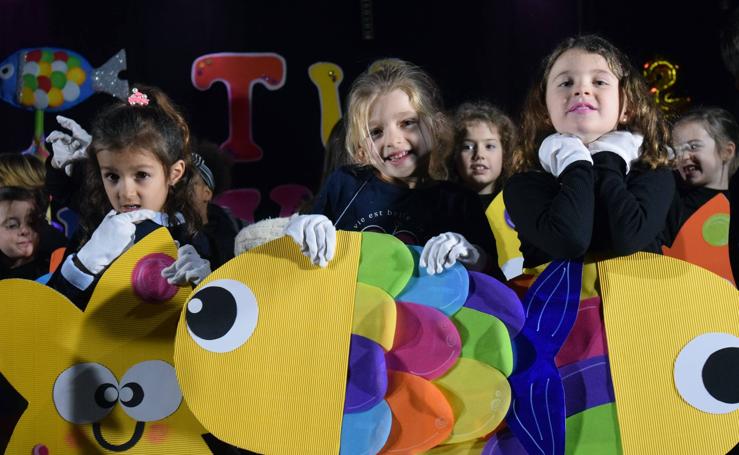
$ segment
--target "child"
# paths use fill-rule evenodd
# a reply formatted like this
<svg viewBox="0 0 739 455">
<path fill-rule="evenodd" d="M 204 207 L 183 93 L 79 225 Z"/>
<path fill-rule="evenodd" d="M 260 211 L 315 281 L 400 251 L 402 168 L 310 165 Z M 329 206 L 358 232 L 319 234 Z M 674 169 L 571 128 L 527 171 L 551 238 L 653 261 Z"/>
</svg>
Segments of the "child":
<svg viewBox="0 0 739 455">
<path fill-rule="evenodd" d="M 556 48 L 543 63 L 539 81 L 530 91 L 523 112 L 522 147 L 514 153 L 511 174 L 504 188 L 505 205 L 518 231 L 525 268 L 540 265 L 554 259 L 575 259 L 589 252 L 610 256 L 627 255 L 640 250 L 660 252 L 658 235 L 662 230 L 673 199 L 674 183 L 668 164 L 668 132 L 642 78 L 625 55 L 603 38 L 591 35 L 567 39 Z"/>
<path fill-rule="evenodd" d="M 236 218 L 226 209 L 210 201 L 224 190 L 230 187 L 230 168 L 226 156 L 221 152 L 216 144 L 204 141 L 196 141 L 194 147 L 193 162 L 197 171 L 194 175 L 194 203 L 203 224 L 202 231 L 208 241 L 211 254 L 210 258 L 211 266 L 215 269 L 234 257 L 234 239 L 238 233 L 244 226 L 244 222 Z"/>
<path fill-rule="evenodd" d="M 476 195 L 450 182 L 438 181 L 447 178 L 445 160 L 451 148 L 450 129 L 441 108 L 441 98 L 437 86 L 427 74 L 412 64 L 399 60 L 381 60 L 376 62 L 354 82 L 349 95 L 347 114 L 345 120 L 347 153 L 358 166 L 344 166 L 333 173 L 317 197 L 312 211 L 328 216 L 338 229 L 361 231 L 368 230 L 394 234 L 409 243 L 425 245 L 419 262 L 431 274 L 441 272 L 458 261 L 473 270 L 486 269 L 500 279 L 505 280 L 497 265 L 497 257 L 493 238 Z"/>
<path fill-rule="evenodd" d="M 449 167 L 457 172 L 452 172 L 452 179 L 460 182 L 468 188 L 478 193 L 484 208 L 486 209 L 502 188 L 501 176 L 504 163 L 508 163 L 510 154 L 516 145 L 516 129 L 510 118 L 499 109 L 484 101 L 465 103 L 457 108 L 453 121 L 454 135 L 454 148 L 453 161 Z"/>
<path fill-rule="evenodd" d="M 674 124 L 672 133 L 673 145 L 676 155 L 677 170 L 679 174 L 678 189 L 681 201 L 680 226 L 684 223 L 696 210 L 719 193 L 727 194 L 731 176 L 736 172 L 739 162 L 736 151 L 736 145 L 739 141 L 739 126 L 729 111 L 716 107 L 701 107 L 689 111 Z"/>
<path fill-rule="evenodd" d="M 92 130 L 91 143 L 81 151 L 87 156 L 86 188 L 83 193 L 87 199 L 82 203 L 80 229 L 70 241 L 65 259 L 48 284 L 63 293 L 84 310 L 98 278 L 111 263 L 134 243 L 159 226 L 168 226 L 173 237 L 180 242 L 177 261 L 161 273 L 173 285 L 196 284 L 210 273 L 209 262 L 200 256 L 207 252 L 207 245 L 198 233 L 201 223 L 189 199 L 192 189 L 192 166 L 189 147 L 189 129 L 184 119 L 164 93 L 154 88 L 134 89 L 127 102 L 118 102 L 108 107 L 96 118 Z M 62 135 L 56 135 L 55 152 L 67 143 L 77 152 L 74 137 L 62 139 Z"/>
<path fill-rule="evenodd" d="M 0 190 L 0 279 L 11 278 L 22 278 L 34 280 L 49 272 L 51 250 L 41 250 L 40 245 L 41 230 L 46 223 L 44 216 L 47 205 L 45 196 L 41 191 L 12 186 L 2 186 Z"/>
</svg>

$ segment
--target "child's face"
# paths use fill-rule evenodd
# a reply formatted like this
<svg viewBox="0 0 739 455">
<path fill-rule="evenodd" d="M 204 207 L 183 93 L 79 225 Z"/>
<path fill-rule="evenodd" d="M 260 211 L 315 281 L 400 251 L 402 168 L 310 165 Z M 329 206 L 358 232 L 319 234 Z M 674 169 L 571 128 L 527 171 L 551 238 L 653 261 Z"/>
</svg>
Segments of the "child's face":
<svg viewBox="0 0 739 455">
<path fill-rule="evenodd" d="M 386 94 L 378 97 L 371 106 L 368 121 L 369 137 L 362 148 L 365 149 L 373 166 L 386 178 L 403 182 L 410 187 L 414 187 L 419 177 L 423 176 L 427 173 L 430 150 L 424 137 L 418 114 L 412 106 L 406 93 L 398 88 Z"/>
<path fill-rule="evenodd" d="M 488 123 L 478 121 L 467 125 L 465 138 L 457 152 L 457 166 L 458 172 L 463 181 L 464 185 L 481 194 L 492 194 L 496 180 L 500 176 L 502 168 L 502 156 L 503 152 L 501 140 L 497 127 Z"/>
<path fill-rule="evenodd" d="M 97 159 L 100 166 L 101 174 L 106 193 L 113 208 L 118 212 L 127 212 L 142 209 L 148 209 L 161 212 L 167 199 L 169 186 L 175 184 L 182 176 L 184 172 L 184 161 L 178 161 L 167 171 L 155 155 L 147 150 L 133 150 L 127 149 L 114 151 L 104 150 L 98 152 Z"/>
<path fill-rule="evenodd" d="M 5 256 L 13 261 L 18 265 L 30 261 L 38 247 L 39 239 L 37 231 L 39 221 L 34 201 L 6 201 L 0 202 L 0 250 Z"/>
<path fill-rule="evenodd" d="M 673 129 L 673 144 L 677 157 L 677 168 L 682 178 L 692 186 L 699 186 L 717 189 L 728 189 L 728 170 L 724 168 L 724 158 L 730 158 L 729 153 L 733 156 L 733 151 L 719 150 L 719 146 L 706 130 L 700 121 L 679 122 Z"/>
<path fill-rule="evenodd" d="M 580 137 L 586 145 L 602 135 L 615 129 L 623 110 L 619 108 L 619 81 L 610 68 L 605 58 L 598 54 L 590 53 L 580 49 L 569 49 L 559 56 L 552 67 L 546 82 L 546 104 L 550 119 L 557 132 L 570 134 Z"/>
</svg>

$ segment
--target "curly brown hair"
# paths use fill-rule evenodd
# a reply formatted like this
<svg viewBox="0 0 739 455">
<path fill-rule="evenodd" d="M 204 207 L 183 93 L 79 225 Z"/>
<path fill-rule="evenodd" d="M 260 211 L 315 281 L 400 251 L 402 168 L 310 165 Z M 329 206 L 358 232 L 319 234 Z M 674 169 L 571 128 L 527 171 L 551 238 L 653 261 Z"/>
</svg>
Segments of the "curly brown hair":
<svg viewBox="0 0 739 455">
<path fill-rule="evenodd" d="M 494 191 L 501 189 L 504 182 L 505 169 L 509 168 L 513 151 L 517 148 L 518 140 L 518 133 L 517 128 L 509 116 L 500 109 L 485 101 L 464 102 L 457 107 L 452 121 L 454 138 L 453 152 L 448 160 L 447 165 L 450 169 L 450 180 L 459 182 L 460 178 L 457 172 L 451 172 L 457 169 L 456 162 L 467 134 L 467 127 L 471 124 L 481 122 L 487 125 L 496 127 L 501 140 L 502 156 L 502 169 L 501 176 L 496 180 Z"/>
<path fill-rule="evenodd" d="M 83 240 L 88 239 L 104 217 L 112 208 L 104 187 L 97 155 L 102 150 L 117 152 L 132 150 L 146 150 L 151 152 L 161 163 L 166 171 L 179 160 L 185 161 L 185 171 L 181 179 L 170 189 L 162 212 L 166 213 L 170 220 L 174 220 L 178 211 L 184 216 L 187 235 L 193 236 L 203 226 L 191 202 L 194 196 L 194 187 L 192 177 L 195 171 L 191 159 L 189 128 L 182 114 L 165 93 L 158 88 L 138 85 L 138 90 L 148 96 L 149 101 L 148 105 L 132 105 L 124 101 L 118 101 L 106 107 L 95 119 L 92 126 L 92 141 L 88 149 L 87 171 L 84 193 L 88 199 L 81 209 L 80 224 L 83 230 Z"/>
<path fill-rule="evenodd" d="M 531 88 L 526 99 L 522 113 L 522 138 L 520 148 L 514 152 L 509 174 L 530 170 L 542 170 L 538 157 L 538 147 L 545 137 L 556 132 L 550 119 L 546 104 L 547 79 L 554 64 L 561 55 L 570 49 L 577 49 L 602 56 L 619 81 L 619 100 L 621 107 L 625 107 L 626 121 L 618 124 L 617 129 L 638 132 L 644 136 L 641 155 L 638 161 L 642 166 L 652 169 L 669 164 L 669 129 L 660 110 L 656 105 L 641 74 L 632 64 L 628 57 L 607 40 L 597 35 L 586 35 L 568 38 L 558 45 L 543 61 L 538 74 L 537 82 Z"/>
<path fill-rule="evenodd" d="M 411 104 L 418 114 L 421 123 L 430 134 L 429 140 L 431 155 L 427 174 L 433 179 L 444 180 L 448 178 L 447 159 L 452 150 L 451 131 L 448 119 L 444 113 L 441 93 L 437 85 L 425 71 L 412 63 L 398 59 L 382 59 L 375 62 L 353 82 L 348 98 L 348 106 L 346 118 L 346 149 L 353 163 L 361 165 L 371 165 L 370 158 L 361 146 L 369 135 L 368 121 L 371 107 L 377 98 L 396 89 L 402 90 L 409 98 Z"/>
</svg>

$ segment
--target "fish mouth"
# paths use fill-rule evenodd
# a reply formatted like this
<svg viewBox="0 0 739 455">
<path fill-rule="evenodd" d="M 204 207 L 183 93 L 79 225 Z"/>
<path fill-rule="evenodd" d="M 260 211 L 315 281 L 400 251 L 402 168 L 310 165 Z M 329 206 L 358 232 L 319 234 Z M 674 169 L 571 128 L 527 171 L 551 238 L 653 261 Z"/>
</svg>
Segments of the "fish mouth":
<svg viewBox="0 0 739 455">
<path fill-rule="evenodd" d="M 95 439 L 101 447 L 107 450 L 118 452 L 122 452 L 130 449 L 140 440 L 143 434 L 145 426 L 144 422 L 137 421 L 133 435 L 131 437 L 128 441 L 118 445 L 111 444 L 106 440 L 102 434 L 99 421 L 92 424 L 93 432 Z"/>
</svg>

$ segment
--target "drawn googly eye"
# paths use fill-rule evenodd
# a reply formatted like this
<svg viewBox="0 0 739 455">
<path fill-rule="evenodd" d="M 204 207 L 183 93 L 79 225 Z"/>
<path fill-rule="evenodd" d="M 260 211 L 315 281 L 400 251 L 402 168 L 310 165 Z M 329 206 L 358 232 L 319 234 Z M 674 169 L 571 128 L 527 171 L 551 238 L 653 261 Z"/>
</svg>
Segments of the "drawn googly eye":
<svg viewBox="0 0 739 455">
<path fill-rule="evenodd" d="M 186 321 L 189 334 L 198 345 L 209 351 L 219 353 L 229 352 L 243 345 L 250 337 L 256 327 L 258 316 L 258 304 L 255 296 L 249 288 L 239 281 L 223 279 L 215 281 L 200 289 L 187 303 Z"/>
<path fill-rule="evenodd" d="M 130 368 L 123 376 L 120 382 L 119 400 L 125 412 L 133 419 L 140 422 L 149 422 L 163 419 L 172 414 L 177 410 L 182 400 L 182 395 L 176 377 L 174 368 L 166 362 L 159 360 L 152 360 L 139 363 Z"/>
<path fill-rule="evenodd" d="M 705 412 L 715 414 L 725 414 L 739 409 L 739 344 L 739 338 L 733 335 L 725 333 L 705 333 L 691 340 L 680 352 L 675 362 L 674 377 L 676 388 L 684 400 L 693 407 Z"/>
<path fill-rule="evenodd" d="M 6 80 L 11 78 L 13 75 L 15 71 L 15 67 L 11 64 L 10 63 L 0 67 L 0 79 Z"/>
<path fill-rule="evenodd" d="M 80 363 L 72 366 L 63 371 L 56 380 L 53 389 L 53 396 L 54 404 L 60 416 L 69 422 L 76 424 L 86 424 L 100 421 L 107 415 L 118 400 L 118 383 L 112 372 L 102 365 L 95 363 Z"/>
</svg>

